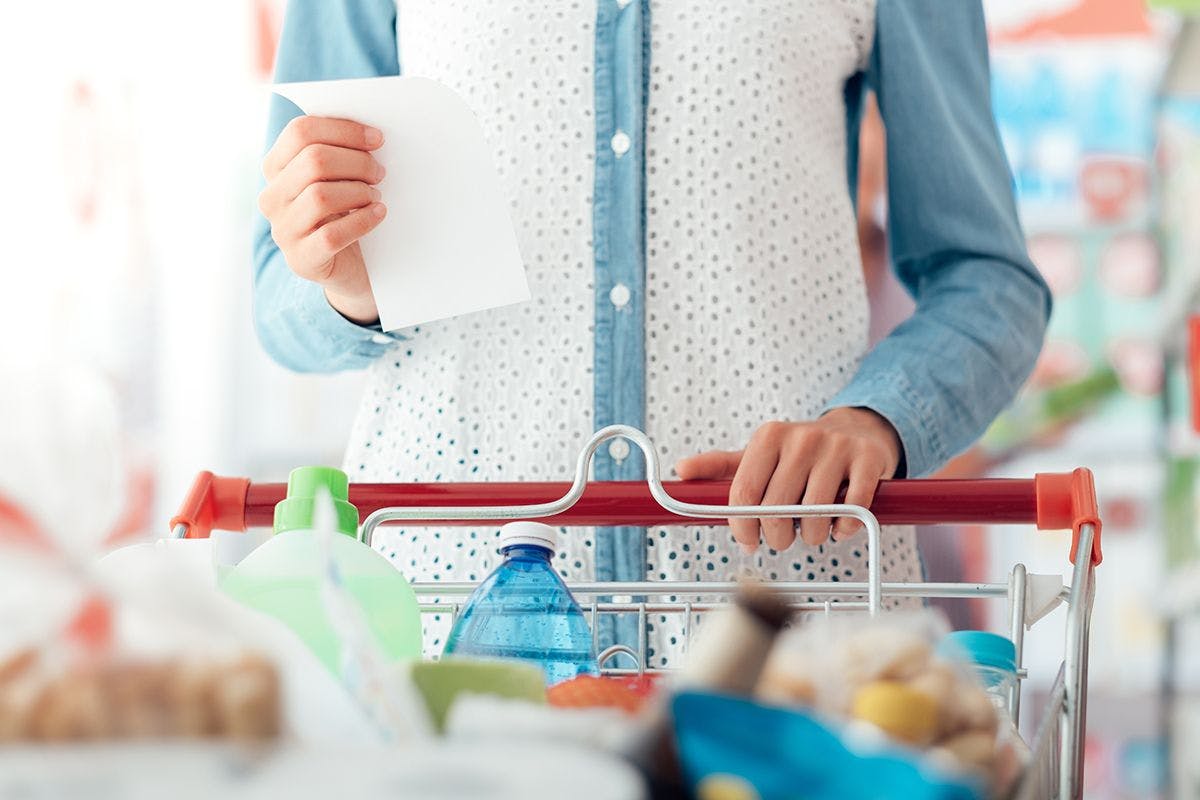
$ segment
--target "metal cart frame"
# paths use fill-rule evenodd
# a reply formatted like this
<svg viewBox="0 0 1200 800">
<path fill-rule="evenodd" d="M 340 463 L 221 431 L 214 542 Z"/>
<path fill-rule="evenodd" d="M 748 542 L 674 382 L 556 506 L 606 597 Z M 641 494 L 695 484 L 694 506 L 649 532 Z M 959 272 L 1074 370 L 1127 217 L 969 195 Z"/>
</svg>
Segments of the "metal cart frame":
<svg viewBox="0 0 1200 800">
<path fill-rule="evenodd" d="M 883 481 L 869 508 L 845 504 L 769 506 L 726 506 L 730 483 L 718 481 L 662 482 L 656 449 L 643 431 L 620 425 L 604 428 L 590 438 L 577 460 L 571 483 L 353 484 L 349 499 L 365 515 L 359 535 L 369 546 L 380 524 L 402 522 L 430 526 L 495 525 L 514 520 L 537 519 L 563 526 L 628 525 L 720 525 L 731 517 L 853 517 L 865 526 L 869 552 L 867 582 L 778 582 L 771 585 L 795 599 L 797 608 L 826 612 L 855 609 L 879 615 L 884 597 L 1006 598 L 1020 678 L 1025 630 L 1037 620 L 1030 616 L 1028 577 L 1024 565 L 1014 565 L 1007 583 L 882 583 L 879 561 L 881 524 L 1035 524 L 1039 530 L 1072 530 L 1072 580 L 1057 595 L 1067 605 L 1065 654 L 1031 747 L 1034 758 L 1016 794 L 1018 798 L 1082 797 L 1089 627 L 1095 588 L 1094 570 L 1101 560 L 1101 530 L 1091 472 L 1083 468 L 1067 474 L 1041 474 L 1029 479 Z M 620 654 L 634 659 L 635 669 L 605 667 L 608 672 L 646 671 L 645 644 L 648 614 L 682 613 L 685 648 L 694 617 L 715 608 L 736 589 L 733 582 L 638 581 L 570 584 L 595 624 L 600 614 L 637 614 L 640 649 L 616 646 L 602 653 L 602 665 Z M 173 537 L 202 538 L 215 528 L 237 531 L 270 524 L 274 506 L 285 494 L 284 484 L 252 484 L 248 479 L 219 477 L 205 471 L 197 477 L 178 514 L 170 522 Z M 588 483 L 591 461 L 601 443 L 622 437 L 639 448 L 645 459 L 647 481 Z M 475 588 L 473 583 L 414 583 L 424 613 L 457 613 L 458 602 Z M 1018 689 L 1009 701 L 1014 721 L 1020 714 Z M 683 601 L 679 596 L 707 598 Z"/>
</svg>

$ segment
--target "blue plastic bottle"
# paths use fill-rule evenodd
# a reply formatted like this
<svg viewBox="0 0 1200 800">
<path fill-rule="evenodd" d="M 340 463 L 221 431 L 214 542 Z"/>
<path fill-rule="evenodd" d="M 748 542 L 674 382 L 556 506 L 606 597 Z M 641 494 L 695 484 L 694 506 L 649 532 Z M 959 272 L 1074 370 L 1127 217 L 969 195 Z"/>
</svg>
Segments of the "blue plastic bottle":
<svg viewBox="0 0 1200 800">
<path fill-rule="evenodd" d="M 1007 713 L 1010 695 L 1017 687 L 1016 649 L 1012 640 L 1000 635 L 984 631 L 955 631 L 946 635 L 939 646 L 939 652 L 947 656 L 967 661 L 972 665 L 979 681 L 999 711 Z"/>
<path fill-rule="evenodd" d="M 557 546 L 557 531 L 549 525 L 533 522 L 517 522 L 506 525 L 501 531 L 500 548 L 505 560 L 471 595 L 447 640 L 444 655 L 517 659 L 535 664 L 543 668 L 549 686 L 583 674 L 598 674 L 598 669 L 591 631 L 579 606 L 552 566 L 551 560 Z"/>
</svg>

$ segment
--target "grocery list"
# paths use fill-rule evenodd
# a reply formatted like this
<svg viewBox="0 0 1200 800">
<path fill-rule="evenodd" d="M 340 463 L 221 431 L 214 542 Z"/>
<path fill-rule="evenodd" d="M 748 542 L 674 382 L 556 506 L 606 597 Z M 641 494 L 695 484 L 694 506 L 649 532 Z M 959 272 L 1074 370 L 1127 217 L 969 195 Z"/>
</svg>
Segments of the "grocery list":
<svg viewBox="0 0 1200 800">
<path fill-rule="evenodd" d="M 468 106 L 453 90 L 435 81 L 418 77 L 386 77 L 279 84 L 272 89 L 310 115 L 350 119 L 382 130 L 385 143 L 374 154 L 387 172 L 378 188 L 389 213 L 378 227 L 359 241 L 384 330 L 389 331 L 529 300 L 530 294 L 506 198 L 481 127 Z"/>
</svg>

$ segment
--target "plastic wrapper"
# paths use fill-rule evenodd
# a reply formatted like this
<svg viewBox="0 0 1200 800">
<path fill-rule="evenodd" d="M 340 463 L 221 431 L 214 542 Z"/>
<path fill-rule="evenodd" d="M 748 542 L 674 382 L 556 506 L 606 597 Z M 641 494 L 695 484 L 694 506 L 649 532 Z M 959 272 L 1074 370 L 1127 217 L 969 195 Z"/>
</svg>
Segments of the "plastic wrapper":
<svg viewBox="0 0 1200 800">
<path fill-rule="evenodd" d="M 942 616 L 932 611 L 890 613 L 874 619 L 865 615 L 845 614 L 816 618 L 779 636 L 754 693 L 761 700 L 780 705 L 807 708 L 824 717 L 850 722 L 847 735 L 867 738 L 880 735 L 922 753 L 945 768 L 966 772 L 984 779 L 994 796 L 1002 796 L 1013 784 L 1021 771 L 1023 746 L 1008 735 L 1012 724 L 1002 718 L 967 666 L 941 658 L 935 651 L 938 641 L 949 631 Z"/>
<path fill-rule="evenodd" d="M 925 759 L 914 759 L 910 751 L 884 740 L 869 744 L 857 741 L 815 713 L 769 706 L 738 697 L 687 691 L 675 697 L 672 708 L 678 754 L 690 796 L 719 797 L 804 798 L 808 800 L 847 800 L 854 797 L 876 800 L 979 800 L 978 781 L 950 772 Z"/>
<path fill-rule="evenodd" d="M 0 645 L 0 743 L 185 739 L 267 741 L 283 737 L 299 741 L 369 741 L 379 736 L 350 696 L 288 630 L 224 597 L 215 589 L 206 542 L 166 541 L 123 548 L 100 560 L 91 553 L 65 554 L 50 537 L 38 544 L 0 539 L 0 618 L 4 632 Z"/>
<path fill-rule="evenodd" d="M 302 743 L 367 743 L 385 738 L 351 693 L 314 658 L 294 635 L 275 622 L 232 601 L 216 590 L 210 541 L 205 540 L 144 543 L 115 550 L 109 540 L 124 503 L 118 407 L 109 385 L 85 366 L 57 370 L 39 367 L 9 374 L 23 390 L 0 395 L 0 577 L 0 738 L 9 754 L 22 742 L 72 741 L 279 740 Z"/>
</svg>

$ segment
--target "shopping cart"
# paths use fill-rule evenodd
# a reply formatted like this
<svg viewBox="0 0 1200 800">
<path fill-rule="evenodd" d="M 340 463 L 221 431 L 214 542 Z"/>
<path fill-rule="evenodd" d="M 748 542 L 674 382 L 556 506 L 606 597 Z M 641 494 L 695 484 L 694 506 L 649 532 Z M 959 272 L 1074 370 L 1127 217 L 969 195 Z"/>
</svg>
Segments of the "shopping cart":
<svg viewBox="0 0 1200 800">
<path fill-rule="evenodd" d="M 1054 601 L 1067 604 L 1065 653 L 1031 746 L 1033 760 L 1015 796 L 1022 799 L 1075 798 L 1082 794 L 1089 626 L 1094 592 L 1094 568 L 1101 562 L 1101 529 L 1090 470 L 1038 475 L 1031 479 L 941 480 L 893 480 L 880 483 L 870 508 L 844 504 L 775 506 L 728 506 L 728 481 L 661 482 L 657 452 L 644 432 L 623 425 L 602 428 L 588 441 L 576 463 L 572 483 L 351 484 L 350 500 L 365 517 L 359 535 L 369 546 L 380 525 L 402 522 L 410 526 L 488 526 L 532 518 L 562 526 L 610 526 L 719 525 L 731 517 L 852 517 L 865 526 L 869 552 L 867 582 L 779 581 L 772 586 L 792 599 L 797 608 L 827 613 L 855 608 L 879 615 L 884 597 L 1005 599 L 1021 679 L 1024 631 L 1046 613 L 1045 603 L 1031 604 L 1032 578 L 1021 563 L 1014 566 L 1006 583 L 882 583 L 879 561 L 881 524 L 1035 524 L 1039 530 L 1072 530 L 1070 586 L 1060 584 Z M 601 654 L 606 672 L 646 671 L 646 637 L 649 615 L 681 614 L 685 648 L 695 620 L 720 605 L 736 590 L 733 582 L 635 581 L 570 584 L 597 631 L 599 615 L 635 614 L 639 647 L 615 646 Z M 285 496 L 285 484 L 260 484 L 203 472 L 197 477 L 179 513 L 170 521 L 173 537 L 204 538 L 214 528 L 237 531 L 271 524 L 275 504 Z M 601 443 L 620 437 L 639 447 L 646 461 L 646 482 L 587 482 L 591 461 Z M 473 583 L 415 583 L 424 613 L 454 615 Z M 1010 699 L 1010 714 L 1019 721 L 1019 686 Z M 634 668 L 609 666 L 620 655 L 632 659 Z"/>
</svg>

